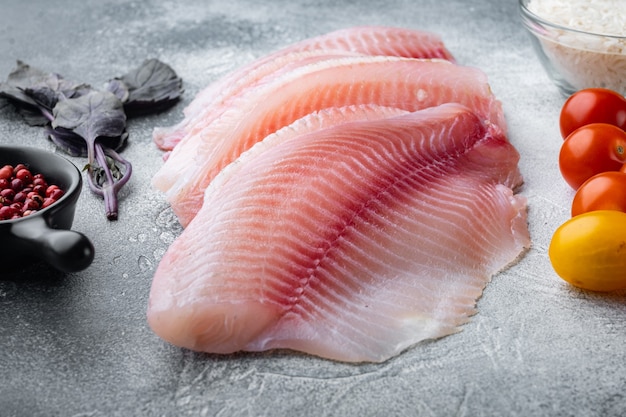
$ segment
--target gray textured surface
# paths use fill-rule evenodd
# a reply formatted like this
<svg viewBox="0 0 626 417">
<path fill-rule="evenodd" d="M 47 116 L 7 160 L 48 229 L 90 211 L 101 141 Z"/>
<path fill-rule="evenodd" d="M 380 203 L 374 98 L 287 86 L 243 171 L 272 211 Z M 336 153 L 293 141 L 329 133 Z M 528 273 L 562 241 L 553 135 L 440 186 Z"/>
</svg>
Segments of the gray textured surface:
<svg viewBox="0 0 626 417">
<path fill-rule="evenodd" d="M 185 101 L 167 114 L 134 120 L 129 124 L 130 146 L 123 152 L 135 165 L 134 176 L 122 199 L 119 221 L 106 222 L 100 201 L 84 190 L 74 227 L 92 238 L 98 254 L 87 271 L 63 276 L 37 264 L 20 273 L 0 272 L 0 416 L 348 416 L 495 416 L 606 416 L 623 414 L 626 409 L 626 294 L 600 296 L 571 289 L 553 274 L 546 252 L 552 232 L 567 218 L 572 194 L 560 178 L 556 162 L 560 143 L 557 125 L 558 112 L 563 100 L 544 74 L 519 23 L 515 0 L 317 1 L 296 0 L 263 2 L 240 0 L 191 1 L 151 0 L 46 1 L 3 0 L 0 12 L 0 75 L 4 79 L 18 60 L 96 85 L 137 65 L 145 58 L 156 57 L 172 65 L 185 81 Z M 365 24 L 395 25 L 439 32 L 460 63 L 479 67 L 487 73 L 497 96 L 503 101 L 510 128 L 510 138 L 521 153 L 533 248 L 517 265 L 495 277 L 479 301 L 479 313 L 459 333 L 434 342 L 424 343 L 381 365 L 347 365 L 287 352 L 274 352 L 221 357 L 192 353 L 168 345 L 153 335 L 146 325 L 145 312 L 151 277 L 162 253 L 180 230 L 161 196 L 149 188 L 150 177 L 161 164 L 160 153 L 151 142 L 152 127 L 178 122 L 182 109 L 198 90 L 225 72 L 293 41 L 343 27 Z M 52 149 L 39 128 L 28 128 L 12 110 L 0 111 L 0 143 L 24 143 Z"/>
</svg>

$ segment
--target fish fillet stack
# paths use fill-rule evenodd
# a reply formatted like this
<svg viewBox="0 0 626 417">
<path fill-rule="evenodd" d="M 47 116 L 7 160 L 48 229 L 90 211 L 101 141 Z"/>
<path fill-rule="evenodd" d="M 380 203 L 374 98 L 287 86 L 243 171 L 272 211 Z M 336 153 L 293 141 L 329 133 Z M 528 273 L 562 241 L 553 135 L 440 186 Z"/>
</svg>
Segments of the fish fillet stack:
<svg viewBox="0 0 626 417">
<path fill-rule="evenodd" d="M 494 97 L 483 71 L 457 64 L 437 35 L 399 28 L 354 27 L 306 40 L 261 58 L 203 89 L 185 110 L 185 118 L 176 126 L 155 130 L 155 143 L 170 154 L 152 181 L 164 194 L 185 229 L 165 253 L 153 278 L 147 320 L 156 334 L 174 345 L 211 353 L 292 349 L 331 359 L 350 362 L 383 362 L 421 341 L 455 333 L 476 311 L 476 302 L 491 277 L 515 261 L 530 244 L 524 198 L 514 193 L 523 180 L 518 168 L 519 154 L 508 140 L 501 103 Z"/>
</svg>

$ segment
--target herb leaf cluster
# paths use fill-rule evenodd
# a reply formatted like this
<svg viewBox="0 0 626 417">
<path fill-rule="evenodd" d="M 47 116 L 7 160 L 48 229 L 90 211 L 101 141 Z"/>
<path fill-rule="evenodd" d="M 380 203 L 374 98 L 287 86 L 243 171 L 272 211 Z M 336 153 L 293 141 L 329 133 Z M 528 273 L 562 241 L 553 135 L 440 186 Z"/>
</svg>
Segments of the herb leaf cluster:
<svg viewBox="0 0 626 417">
<path fill-rule="evenodd" d="M 43 126 L 48 137 L 57 147 L 72 156 L 87 157 L 86 171 L 90 190 L 104 199 L 106 216 L 110 221 L 118 218 L 118 192 L 130 179 L 132 172 L 132 164 L 121 156 L 120 152 L 127 143 L 128 133 L 126 128 L 127 118 L 160 112 L 177 104 L 183 92 L 182 80 L 169 66 L 156 59 L 148 59 L 140 66 L 124 75 L 109 80 L 101 90 L 87 84 L 67 80 L 58 74 L 46 72 L 19 61 L 5 82 L 0 82 L 0 98 L 12 103 L 30 126 Z"/>
</svg>

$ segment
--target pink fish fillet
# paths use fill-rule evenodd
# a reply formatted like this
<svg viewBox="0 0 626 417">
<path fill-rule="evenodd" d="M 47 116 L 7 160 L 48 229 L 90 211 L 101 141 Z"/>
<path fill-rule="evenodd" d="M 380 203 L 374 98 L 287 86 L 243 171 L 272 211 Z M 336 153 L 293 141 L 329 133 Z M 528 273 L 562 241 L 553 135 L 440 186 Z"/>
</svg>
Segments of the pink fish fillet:
<svg viewBox="0 0 626 417">
<path fill-rule="evenodd" d="M 158 180 L 158 188 L 164 191 L 175 182 L 175 178 L 179 177 L 181 172 L 188 168 L 190 160 L 194 159 L 196 155 L 195 145 L 201 136 L 204 129 L 208 128 L 215 123 L 219 124 L 219 118 L 232 107 L 240 105 L 242 98 L 245 94 L 251 95 L 255 88 L 260 88 L 279 79 L 285 74 L 295 70 L 327 60 L 331 60 L 349 56 L 364 56 L 345 52 L 335 53 L 329 53 L 325 51 L 306 51 L 279 57 L 271 63 L 275 70 L 253 80 L 254 74 L 250 73 L 238 80 L 233 80 L 229 88 L 225 89 L 223 94 L 215 95 L 215 103 L 208 103 L 203 110 L 192 118 L 184 119 L 189 122 L 178 139 L 175 156 L 170 160 L 171 152 L 165 155 L 164 159 L 169 161 L 166 170 L 167 174 Z"/>
<path fill-rule="evenodd" d="M 251 160 L 255 158 L 266 149 L 272 148 L 288 140 L 324 129 L 351 122 L 377 120 L 391 118 L 409 113 L 405 110 L 375 105 L 358 105 L 356 106 L 336 107 L 325 109 L 309 114 L 289 125 L 268 136 L 253 146 L 249 151 L 245 152 L 221 171 L 212 182 L 204 193 L 211 193 L 216 189 L 222 188 L 222 183 L 234 175 Z"/>
<path fill-rule="evenodd" d="M 433 33 L 394 27 L 374 26 L 360 26 L 335 31 L 295 43 L 256 60 L 240 68 L 208 86 L 197 94 L 195 98 L 184 111 L 185 117 L 179 124 L 169 127 L 155 129 L 153 136 L 156 144 L 162 149 L 171 150 L 198 124 L 207 118 L 208 113 L 219 114 L 219 109 L 223 103 L 266 76 L 294 63 L 301 61 L 302 56 L 320 54 L 338 53 L 353 54 L 393 56 L 416 58 L 438 58 L 454 61 L 452 54 L 447 50 L 441 38 Z"/>
<path fill-rule="evenodd" d="M 183 226 L 187 225 L 200 209 L 204 190 L 218 172 L 257 142 L 275 131 L 312 112 L 327 108 L 363 104 L 374 104 L 413 111 L 449 102 L 458 102 L 471 108 L 483 119 L 506 129 L 501 103 L 493 96 L 484 73 L 478 69 L 456 65 L 443 60 L 425 60 L 391 57 L 356 56 L 320 61 L 288 72 L 242 94 L 219 118 L 187 141 L 178 145 L 170 157 L 153 177 L 153 185 L 162 191 Z"/>
<path fill-rule="evenodd" d="M 517 166 L 519 154 L 496 125 L 487 125 L 469 109 L 456 103 L 383 119 L 343 123 L 263 147 L 259 144 L 223 171 L 207 189 L 203 208 L 165 253 L 154 275 L 147 314 L 150 327 L 166 341 L 192 350 L 223 354 L 240 351 L 261 351 L 278 348 L 297 350 L 326 358 L 349 362 L 384 361 L 425 339 L 437 338 L 456 332 L 476 311 L 474 305 L 492 276 L 516 260 L 530 241 L 526 223 L 526 200 L 512 191 L 522 180 Z"/>
</svg>

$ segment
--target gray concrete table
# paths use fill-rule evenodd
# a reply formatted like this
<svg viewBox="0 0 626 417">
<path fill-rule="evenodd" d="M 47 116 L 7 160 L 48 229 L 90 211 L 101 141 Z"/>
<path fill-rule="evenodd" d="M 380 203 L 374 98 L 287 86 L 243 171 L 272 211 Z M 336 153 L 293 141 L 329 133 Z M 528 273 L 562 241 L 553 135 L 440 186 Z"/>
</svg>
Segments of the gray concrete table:
<svg viewBox="0 0 626 417">
<path fill-rule="evenodd" d="M 519 23 L 516 0 L 316 1 L 288 0 L 262 2 L 243 0 L 185 1 L 157 0 L 137 1 L 115 0 L 81 1 L 3 0 L 0 10 L 0 77 L 4 80 L 19 59 L 34 66 L 98 85 L 153 56 L 171 65 L 185 81 L 185 100 L 167 113 L 131 120 L 129 146 L 123 153 L 134 163 L 134 177 L 122 195 L 120 218 L 115 223 L 105 220 L 101 201 L 83 190 L 74 226 L 93 240 L 97 253 L 91 268 L 67 276 L 35 264 L 15 274 L 0 270 L 0 416 L 90 416 L 470 416 L 617 416 L 626 410 L 626 293 L 600 296 L 572 289 L 553 273 L 546 252 L 553 231 L 567 219 L 572 193 L 560 178 L 556 160 L 561 140 L 556 122 L 563 99 L 544 74 Z M 146 325 L 145 312 L 152 276 L 162 254 L 181 230 L 161 195 L 150 187 L 150 178 L 161 164 L 161 154 L 152 143 L 151 129 L 180 121 L 182 109 L 202 87 L 228 71 L 294 41 L 344 27 L 367 24 L 392 25 L 433 31 L 440 34 L 460 63 L 481 68 L 488 74 L 494 92 L 503 102 L 512 141 L 521 154 L 533 247 L 518 264 L 495 277 L 478 303 L 479 312 L 461 332 L 437 341 L 423 343 L 383 364 L 346 365 L 291 352 L 274 352 L 220 356 L 198 354 L 172 347 L 155 336 Z M 0 142 L 32 145 L 53 150 L 40 128 L 28 127 L 12 109 L 2 109 L 0 116 Z M 80 167 L 83 159 L 71 159 Z"/>
</svg>

